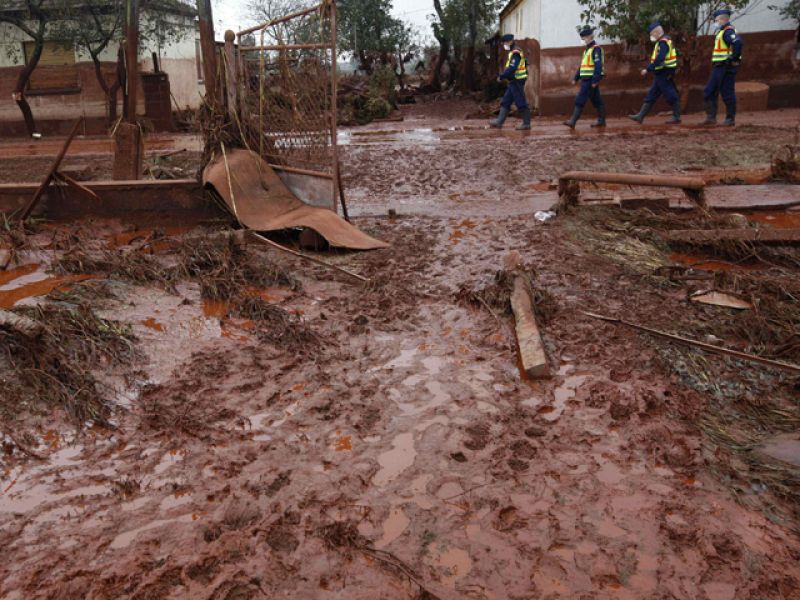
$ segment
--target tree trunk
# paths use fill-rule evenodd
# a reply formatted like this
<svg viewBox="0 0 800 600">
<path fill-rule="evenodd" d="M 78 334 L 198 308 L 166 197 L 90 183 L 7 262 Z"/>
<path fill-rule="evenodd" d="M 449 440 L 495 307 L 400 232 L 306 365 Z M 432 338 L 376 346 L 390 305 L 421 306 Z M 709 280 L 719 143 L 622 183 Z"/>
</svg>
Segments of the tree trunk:
<svg viewBox="0 0 800 600">
<path fill-rule="evenodd" d="M 463 91 L 475 91 L 475 72 L 474 68 L 475 58 L 475 50 L 474 46 L 469 46 L 465 51 L 462 67 L 462 76 L 461 87 Z"/>
<path fill-rule="evenodd" d="M 434 7 L 440 22 L 433 24 L 433 34 L 439 44 L 439 53 L 433 66 L 428 85 L 433 91 L 441 91 L 441 70 L 450 53 L 450 41 L 446 36 L 443 29 L 444 15 L 440 0 L 434 0 Z"/>
<path fill-rule="evenodd" d="M 106 98 L 107 108 L 107 114 L 108 124 L 111 126 L 117 117 L 117 110 L 116 101 L 117 91 L 120 83 L 116 80 L 112 86 L 108 85 L 102 72 L 102 68 L 98 53 L 90 52 L 94 67 L 95 73 L 98 83 L 103 91 Z"/>
<path fill-rule="evenodd" d="M 41 57 L 44 43 L 44 23 L 40 23 L 39 31 L 42 35 L 35 38 L 35 44 L 34 51 L 28 62 L 19 74 L 13 93 L 13 97 L 21 111 L 30 137 L 37 133 L 35 121 L 31 108 L 25 96 L 25 90 L 27 86 L 31 75 L 35 69 Z"/>
</svg>

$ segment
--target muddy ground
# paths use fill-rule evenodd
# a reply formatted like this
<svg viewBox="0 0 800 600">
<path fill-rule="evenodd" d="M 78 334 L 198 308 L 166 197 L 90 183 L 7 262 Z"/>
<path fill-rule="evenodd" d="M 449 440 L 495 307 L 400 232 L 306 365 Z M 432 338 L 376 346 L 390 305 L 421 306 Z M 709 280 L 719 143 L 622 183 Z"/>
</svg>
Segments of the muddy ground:
<svg viewBox="0 0 800 600">
<path fill-rule="evenodd" d="M 667 216 L 605 208 L 579 209 L 543 224 L 518 215 L 531 192 L 569 168 L 665 170 L 764 165 L 772 147 L 792 140 L 792 118 L 710 132 L 689 129 L 661 137 L 620 124 L 617 133 L 535 136 L 468 130 L 449 140 L 451 123 L 415 107 L 406 118 L 415 134 L 353 130 L 343 154 L 350 202 L 362 229 L 393 244 L 387 251 L 330 254 L 326 259 L 372 279 L 367 285 L 227 237 L 224 225 L 162 231 L 110 223 L 40 224 L 23 236 L 17 263 L 0 275 L 0 307 L 65 326 L 60 338 L 48 327 L 39 342 L 41 363 L 23 365 L 30 382 L 41 372 L 63 373 L 75 359 L 93 378 L 9 394 L 8 365 L 21 365 L 19 354 L 4 352 L 0 502 L 0 598 L 510 598 L 791 598 L 800 596 L 800 468 L 797 462 L 800 380 L 789 372 L 706 354 L 591 318 L 587 310 L 798 364 L 796 283 L 800 260 L 795 249 L 675 248 L 656 239 L 666 229 L 722 226 L 725 216 L 694 213 Z M 520 378 L 507 308 L 503 258 L 518 250 L 530 272 L 553 379 L 532 383 Z M 741 312 L 687 301 L 687 292 L 710 285 L 736 292 L 759 309 Z M 750 224 L 795 226 L 796 213 L 749 215 Z M 100 404 L 80 404 L 90 386 Z M 669 279 L 670 271 L 700 279 Z"/>
</svg>

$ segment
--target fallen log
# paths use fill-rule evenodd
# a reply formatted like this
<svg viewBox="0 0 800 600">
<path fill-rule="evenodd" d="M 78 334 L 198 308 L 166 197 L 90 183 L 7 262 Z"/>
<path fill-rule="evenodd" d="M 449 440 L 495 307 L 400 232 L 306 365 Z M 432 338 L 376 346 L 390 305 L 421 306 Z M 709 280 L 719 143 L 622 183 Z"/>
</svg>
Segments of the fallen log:
<svg viewBox="0 0 800 600">
<path fill-rule="evenodd" d="M 577 205 L 580 192 L 579 182 L 607 183 L 636 186 L 680 188 L 688 197 L 702 207 L 706 205 L 705 194 L 704 196 L 705 183 L 703 179 L 696 177 L 633 174 L 625 173 L 612 173 L 581 171 L 571 171 L 562 174 L 559 178 L 559 198 L 562 205 Z"/>
<path fill-rule="evenodd" d="M 519 265 L 519 254 L 513 253 L 506 258 L 507 269 L 515 271 L 514 284 L 511 296 L 511 305 L 515 320 L 515 329 L 520 358 L 524 374 L 532 379 L 549 378 L 551 374 L 549 365 L 533 309 L 533 304 L 530 291 L 530 280 L 522 271 Z M 507 268 L 513 265 L 513 269 Z"/>
<path fill-rule="evenodd" d="M 744 242 L 769 245 L 792 245 L 800 243 L 800 229 L 746 228 L 748 229 L 737 229 L 685 230 L 676 230 L 661 232 L 661 237 L 667 242 L 679 242 L 699 245 L 722 242 Z"/>
</svg>

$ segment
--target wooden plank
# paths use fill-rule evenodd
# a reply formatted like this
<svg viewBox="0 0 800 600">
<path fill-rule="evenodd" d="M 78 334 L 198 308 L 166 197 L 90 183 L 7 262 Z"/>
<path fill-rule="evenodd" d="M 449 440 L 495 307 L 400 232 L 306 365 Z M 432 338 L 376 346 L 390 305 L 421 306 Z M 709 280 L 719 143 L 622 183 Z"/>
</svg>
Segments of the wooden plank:
<svg viewBox="0 0 800 600">
<path fill-rule="evenodd" d="M 742 242 L 771 245 L 794 245 L 800 243 L 800 229 L 788 229 L 747 228 L 743 229 L 728 229 L 722 230 L 718 229 L 704 230 L 677 230 L 661 232 L 661 237 L 667 241 L 688 243 L 700 245 L 719 242 Z"/>
<path fill-rule="evenodd" d="M 51 182 L 77 132 L 83 117 L 79 117 L 75 122 L 69 135 L 65 141 L 59 153 L 52 164 L 47 174 L 41 183 L 34 195 L 24 208 L 20 217 L 22 221 L 26 220 L 30 215 L 43 194 Z"/>
<path fill-rule="evenodd" d="M 519 273 L 514 279 L 514 287 L 511 298 L 512 309 L 515 316 L 515 326 L 518 345 L 523 370 L 526 375 L 533 379 L 550 378 L 550 369 L 542 340 L 535 317 L 527 279 Z"/>
</svg>

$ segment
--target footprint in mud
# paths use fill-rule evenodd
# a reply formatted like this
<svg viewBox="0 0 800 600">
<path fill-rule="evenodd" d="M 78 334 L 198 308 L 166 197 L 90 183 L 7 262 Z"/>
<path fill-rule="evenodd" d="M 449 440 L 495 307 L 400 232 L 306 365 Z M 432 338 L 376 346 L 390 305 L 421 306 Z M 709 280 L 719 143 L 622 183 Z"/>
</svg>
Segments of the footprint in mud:
<svg viewBox="0 0 800 600">
<path fill-rule="evenodd" d="M 376 474 L 373 479 L 373 483 L 381 488 L 394 479 L 407 468 L 413 465 L 416 455 L 416 451 L 414 447 L 413 432 L 406 432 L 395 437 L 392 443 L 394 447 L 390 450 L 383 453 L 378 457 L 378 461 L 381 466 L 380 470 Z"/>
</svg>

